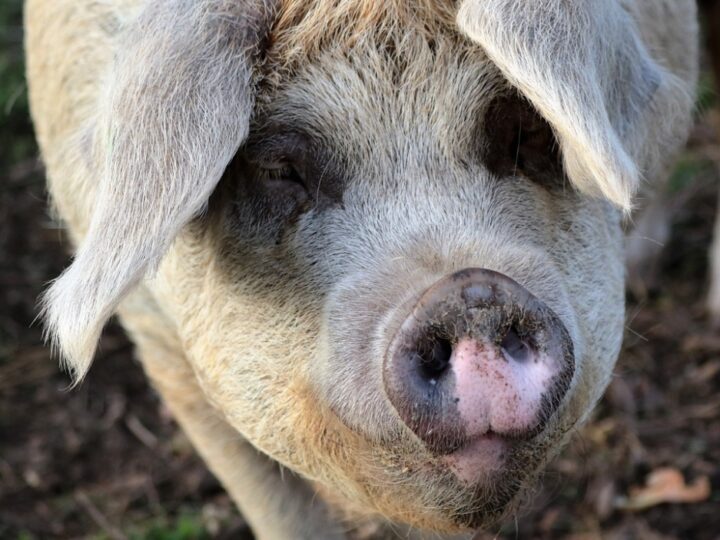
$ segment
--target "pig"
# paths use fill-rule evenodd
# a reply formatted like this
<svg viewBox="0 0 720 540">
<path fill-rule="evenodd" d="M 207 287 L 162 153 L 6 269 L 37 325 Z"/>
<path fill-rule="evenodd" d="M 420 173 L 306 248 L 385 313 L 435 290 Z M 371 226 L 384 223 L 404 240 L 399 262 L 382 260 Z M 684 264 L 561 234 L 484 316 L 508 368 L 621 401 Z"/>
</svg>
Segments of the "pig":
<svg viewBox="0 0 720 540">
<path fill-rule="evenodd" d="M 719 192 L 715 221 L 712 246 L 710 250 L 709 263 L 709 288 L 707 300 L 707 310 L 714 327 L 720 329 L 720 194 Z M 702 0 L 698 3 L 701 8 L 703 17 L 706 22 L 706 32 L 707 48 L 712 66 L 715 90 L 720 96 L 720 0 Z M 720 138 L 720 123 L 716 121 L 716 129 Z"/>
<path fill-rule="evenodd" d="M 659 273 L 661 258 L 670 236 L 672 222 L 683 205 L 683 197 L 673 193 L 662 180 L 645 186 L 640 205 L 636 204 L 633 219 L 627 222 L 629 232 L 626 236 L 626 250 L 627 287 L 636 298 L 642 300 L 647 298 L 649 292 L 661 285 Z M 706 47 L 709 69 L 714 80 L 711 85 L 716 91 L 720 90 L 720 0 L 699 0 L 700 17 L 704 22 Z M 708 258 L 708 278 L 706 300 L 706 311 L 709 323 L 712 327 L 720 329 L 720 211 L 716 212 L 713 239 Z M 718 132 L 720 136 L 720 123 L 715 122 Z M 716 207 L 720 210 L 720 198 Z"/>
<path fill-rule="evenodd" d="M 77 383 L 87 374 L 103 324 L 115 312 L 131 337 L 146 374 L 204 460 L 227 490 L 259 539 L 464 538 L 502 521 L 524 503 L 545 466 L 587 417 L 608 384 L 622 342 L 624 315 L 623 223 L 643 182 L 661 175 L 688 134 L 697 75 L 696 8 L 690 0 L 463 0 L 382 1 L 280 0 L 27 0 L 25 14 L 29 88 L 32 111 L 54 208 L 65 224 L 75 250 L 74 261 L 43 296 L 43 315 L 51 342 Z"/>
</svg>

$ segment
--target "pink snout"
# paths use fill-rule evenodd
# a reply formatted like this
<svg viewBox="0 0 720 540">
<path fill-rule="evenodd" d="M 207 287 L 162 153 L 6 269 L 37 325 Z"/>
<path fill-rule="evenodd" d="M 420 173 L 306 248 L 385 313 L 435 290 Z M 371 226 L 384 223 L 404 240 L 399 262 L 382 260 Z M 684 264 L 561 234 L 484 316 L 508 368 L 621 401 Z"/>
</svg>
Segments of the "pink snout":
<svg viewBox="0 0 720 540">
<path fill-rule="evenodd" d="M 574 371 L 573 345 L 567 330 L 554 312 L 520 285 L 505 275 L 485 269 L 466 269 L 441 279 L 423 294 L 392 340 L 384 359 L 383 374 L 386 393 L 402 420 L 433 453 L 447 456 L 457 468 L 483 466 L 494 463 L 508 441 L 531 438 L 541 432 L 558 407 L 567 390 Z"/>
<path fill-rule="evenodd" d="M 455 381 L 454 396 L 460 418 L 464 425 L 467 436 L 472 437 L 490 432 L 505 435 L 523 435 L 536 429 L 540 421 L 540 413 L 544 397 L 551 388 L 553 377 L 559 373 L 559 368 L 554 359 L 522 343 L 516 335 L 511 340 L 518 341 L 517 347 L 524 348 L 516 357 L 501 344 L 499 348 L 487 339 L 480 341 L 467 337 L 461 338 L 455 347 L 451 356 L 449 369 L 454 376 Z"/>
</svg>

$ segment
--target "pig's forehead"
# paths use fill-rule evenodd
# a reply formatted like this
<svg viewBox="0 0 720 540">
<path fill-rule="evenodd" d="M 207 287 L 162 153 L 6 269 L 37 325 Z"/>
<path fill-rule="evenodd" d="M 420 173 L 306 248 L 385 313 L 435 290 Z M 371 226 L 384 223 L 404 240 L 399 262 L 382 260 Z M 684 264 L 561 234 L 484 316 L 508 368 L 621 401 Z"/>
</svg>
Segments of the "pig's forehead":
<svg viewBox="0 0 720 540">
<path fill-rule="evenodd" d="M 456 21 L 457 6 L 455 0 L 424 0 L 413 2 L 402 0 L 315 0 L 278 0 L 275 20 L 272 26 L 269 38 L 268 63 L 291 67 L 311 62 L 318 54 L 330 47 L 337 46 L 347 48 L 369 39 L 401 49 L 406 36 L 413 34 L 431 42 L 440 39 L 464 40 L 459 31 Z"/>
<path fill-rule="evenodd" d="M 266 84 L 261 84 L 255 121 L 257 130 L 268 124 L 283 129 L 301 131 L 332 146 L 340 145 L 351 154 L 348 158 L 376 155 L 380 152 L 407 153 L 412 149 L 439 151 L 449 157 L 459 157 L 478 146 L 481 123 L 488 105 L 500 94 L 508 91 L 508 85 L 498 70 L 477 47 L 450 39 L 440 38 L 431 42 L 421 35 L 408 34 L 400 47 L 388 49 L 369 40 L 350 48 L 340 46 L 325 50 L 311 61 L 289 72 L 266 73 Z"/>
</svg>

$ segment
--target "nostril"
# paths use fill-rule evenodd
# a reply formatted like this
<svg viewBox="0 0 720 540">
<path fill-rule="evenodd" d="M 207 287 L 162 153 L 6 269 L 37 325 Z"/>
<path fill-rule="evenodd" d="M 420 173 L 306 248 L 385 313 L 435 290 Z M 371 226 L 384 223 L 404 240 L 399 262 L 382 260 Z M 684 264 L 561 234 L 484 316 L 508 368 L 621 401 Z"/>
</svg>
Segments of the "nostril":
<svg viewBox="0 0 720 540">
<path fill-rule="evenodd" d="M 383 358 L 382 381 L 386 396 L 403 424 L 419 438 L 431 452 L 440 455 L 457 455 L 458 449 L 468 448 L 470 453 L 479 452 L 477 441 L 516 439 L 529 440 L 544 429 L 569 389 L 574 371 L 573 343 L 565 327 L 554 312 L 520 285 L 502 274 L 482 269 L 467 269 L 443 278 L 423 293 L 396 330 Z"/>
<path fill-rule="evenodd" d="M 511 328 L 501 343 L 501 349 L 508 360 L 513 360 L 519 362 L 526 362 L 530 357 L 530 348 L 526 342 L 522 340 L 515 329 Z"/>
<path fill-rule="evenodd" d="M 420 365 L 423 375 L 432 380 L 441 376 L 447 369 L 450 363 L 450 359 L 452 354 L 452 345 L 450 341 L 441 337 L 433 337 L 418 352 L 420 359 Z"/>
</svg>

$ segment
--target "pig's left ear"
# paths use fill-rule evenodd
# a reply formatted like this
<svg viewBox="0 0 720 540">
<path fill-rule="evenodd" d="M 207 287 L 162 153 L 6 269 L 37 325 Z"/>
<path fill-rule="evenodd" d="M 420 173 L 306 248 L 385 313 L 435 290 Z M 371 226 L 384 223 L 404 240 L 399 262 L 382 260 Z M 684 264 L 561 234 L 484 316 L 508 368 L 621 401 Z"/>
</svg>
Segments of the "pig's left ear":
<svg viewBox="0 0 720 540">
<path fill-rule="evenodd" d="M 115 50 L 116 57 L 105 84 L 107 90 L 96 100 L 97 117 L 94 132 L 94 150 L 98 164 L 96 193 L 90 224 L 71 266 L 54 282 L 43 298 L 44 316 L 49 335 L 77 381 L 88 371 L 102 327 L 124 297 L 160 260 L 182 227 L 202 210 L 228 164 L 247 135 L 254 104 L 253 69 L 274 14 L 273 0 L 152 0 L 142 9 L 136 20 L 128 22 Z"/>
<path fill-rule="evenodd" d="M 488 57 L 551 125 L 560 144 L 566 173 L 575 186 L 586 194 L 605 197 L 627 212 L 632 207 L 632 198 L 644 176 L 654 174 L 665 153 L 680 142 L 687 132 L 692 104 L 690 90 L 693 81 L 680 81 L 656 63 L 649 54 L 632 19 L 617 0 L 465 0 L 458 11 L 457 22 L 462 31 L 485 50 Z"/>
</svg>

